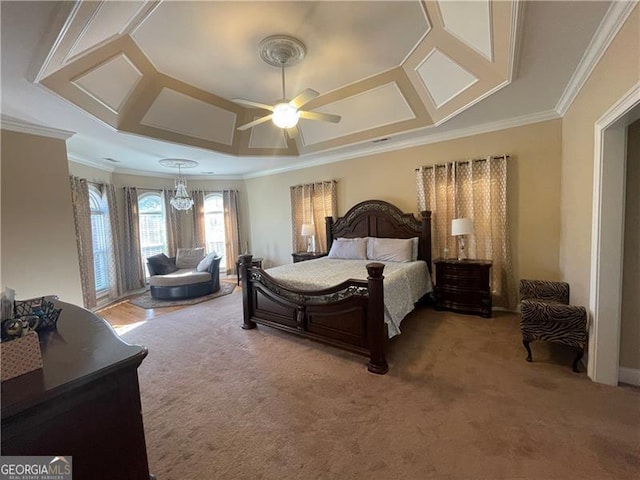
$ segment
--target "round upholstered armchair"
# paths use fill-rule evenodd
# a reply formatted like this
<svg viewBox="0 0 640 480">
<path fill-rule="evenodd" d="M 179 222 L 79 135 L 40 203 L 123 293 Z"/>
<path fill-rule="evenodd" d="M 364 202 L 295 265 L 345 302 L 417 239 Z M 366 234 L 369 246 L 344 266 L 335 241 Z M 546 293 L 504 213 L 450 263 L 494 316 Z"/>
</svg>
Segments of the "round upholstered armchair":
<svg viewBox="0 0 640 480">
<path fill-rule="evenodd" d="M 207 295 L 220 290 L 219 275 L 219 269 L 221 257 L 213 252 L 205 256 L 203 248 L 184 249 L 179 248 L 176 257 L 168 257 L 164 254 L 160 254 L 147 258 L 147 266 L 150 276 L 149 282 L 151 296 L 155 299 L 173 300 L 191 298 Z"/>
</svg>

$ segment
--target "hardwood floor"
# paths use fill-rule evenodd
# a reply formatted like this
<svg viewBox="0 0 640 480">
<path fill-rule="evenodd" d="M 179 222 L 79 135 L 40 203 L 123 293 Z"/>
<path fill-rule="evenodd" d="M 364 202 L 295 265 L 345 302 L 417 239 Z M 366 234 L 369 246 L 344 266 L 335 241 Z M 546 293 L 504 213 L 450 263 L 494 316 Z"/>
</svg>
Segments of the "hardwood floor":
<svg viewBox="0 0 640 480">
<path fill-rule="evenodd" d="M 106 320 L 116 331 L 121 333 L 147 321 L 151 320 L 165 314 L 173 312 L 187 307 L 190 305 L 173 306 L 151 309 L 145 309 L 132 304 L 126 299 L 96 311 L 95 313 Z M 236 283 L 236 275 L 230 275 L 221 278 L 221 281 L 227 282 Z"/>
<path fill-rule="evenodd" d="M 103 318 L 114 327 L 135 324 L 153 319 L 164 314 L 185 308 L 187 306 L 181 306 L 165 307 L 154 309 L 146 309 L 132 305 L 129 300 L 125 300 L 116 304 L 94 312 Z"/>
</svg>

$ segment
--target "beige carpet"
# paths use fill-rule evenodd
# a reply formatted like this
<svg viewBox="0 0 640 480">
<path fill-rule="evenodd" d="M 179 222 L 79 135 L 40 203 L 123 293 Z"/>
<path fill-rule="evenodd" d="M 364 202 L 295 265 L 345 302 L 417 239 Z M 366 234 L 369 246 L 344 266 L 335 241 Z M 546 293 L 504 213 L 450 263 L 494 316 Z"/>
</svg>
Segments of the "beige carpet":
<svg viewBox="0 0 640 480">
<path fill-rule="evenodd" d="M 383 377 L 367 373 L 364 358 L 263 327 L 249 331 L 241 330 L 241 289 L 233 294 L 159 317 L 124 335 L 126 341 L 148 345 L 150 353 L 139 370 L 150 469 L 160 480 L 259 479 L 545 479 L 638 479 L 640 470 L 640 390 L 633 388 L 610 387 L 592 383 L 584 374 L 571 373 L 572 353 L 540 343 L 532 344 L 535 364 L 526 363 L 515 315 L 503 314 L 492 319 L 438 312 L 423 307 L 403 321 L 403 334 L 392 342 L 389 355 L 390 372 Z"/>
</svg>

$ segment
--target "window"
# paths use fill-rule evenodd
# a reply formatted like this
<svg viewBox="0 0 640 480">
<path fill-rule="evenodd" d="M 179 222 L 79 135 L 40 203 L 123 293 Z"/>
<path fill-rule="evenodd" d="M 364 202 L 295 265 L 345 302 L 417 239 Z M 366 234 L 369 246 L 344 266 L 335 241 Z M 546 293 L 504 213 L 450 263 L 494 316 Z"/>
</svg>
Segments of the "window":
<svg viewBox="0 0 640 480">
<path fill-rule="evenodd" d="M 95 185 L 89 185 L 89 198 L 91 217 L 91 223 L 93 254 L 95 283 L 96 296 L 107 293 L 109 287 L 109 266 L 108 259 L 109 239 L 107 234 L 108 230 L 108 208 L 106 203 L 103 199 L 99 190 Z"/>
<path fill-rule="evenodd" d="M 146 266 L 146 258 L 161 253 L 168 253 L 167 243 L 166 226 L 164 210 L 164 202 L 159 192 L 146 192 L 139 195 L 138 199 L 139 215 L 140 239 L 142 259 Z"/>
<path fill-rule="evenodd" d="M 225 240 L 224 211 L 223 206 L 223 198 L 221 193 L 206 194 L 204 204 L 205 228 L 206 250 L 208 253 L 214 251 L 222 258 L 221 265 L 225 265 L 225 255 L 226 257 Z"/>
</svg>

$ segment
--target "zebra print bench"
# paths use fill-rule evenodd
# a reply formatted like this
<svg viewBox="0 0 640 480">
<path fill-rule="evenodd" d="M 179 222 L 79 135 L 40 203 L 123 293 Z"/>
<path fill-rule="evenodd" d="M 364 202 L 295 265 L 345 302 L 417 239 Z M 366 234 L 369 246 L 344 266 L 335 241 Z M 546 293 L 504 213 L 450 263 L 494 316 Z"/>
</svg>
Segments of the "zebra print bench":
<svg viewBox="0 0 640 480">
<path fill-rule="evenodd" d="M 573 362 L 573 371 L 578 372 L 578 364 L 582 358 L 587 339 L 587 313 L 585 307 L 569 305 L 569 284 L 564 282 L 520 279 L 519 287 L 521 306 L 521 318 L 520 325 L 523 338 L 522 342 L 528 354 L 526 361 L 533 362 L 532 353 L 529 345 L 531 341 L 538 340 L 564 344 L 576 350 L 576 356 Z"/>
</svg>

